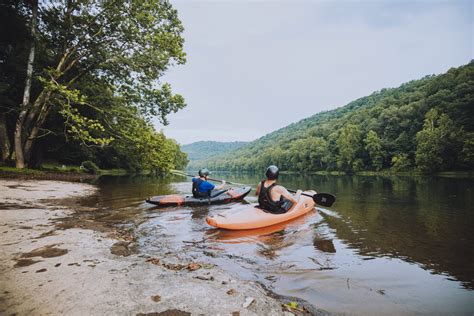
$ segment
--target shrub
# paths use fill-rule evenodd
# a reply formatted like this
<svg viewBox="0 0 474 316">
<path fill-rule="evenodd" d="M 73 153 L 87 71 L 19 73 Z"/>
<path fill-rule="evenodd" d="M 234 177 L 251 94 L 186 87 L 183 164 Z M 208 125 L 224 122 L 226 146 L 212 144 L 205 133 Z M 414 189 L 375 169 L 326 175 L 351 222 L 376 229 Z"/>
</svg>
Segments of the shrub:
<svg viewBox="0 0 474 316">
<path fill-rule="evenodd" d="M 402 153 L 392 157 L 392 165 L 391 169 L 397 172 L 398 171 L 404 171 L 410 168 L 410 161 L 407 154 L 403 153 Z"/>
<path fill-rule="evenodd" d="M 98 173 L 100 169 L 99 168 L 94 162 L 90 161 L 83 161 L 81 165 L 81 169 L 83 169 L 87 172 L 92 174 L 96 174 Z"/>
</svg>

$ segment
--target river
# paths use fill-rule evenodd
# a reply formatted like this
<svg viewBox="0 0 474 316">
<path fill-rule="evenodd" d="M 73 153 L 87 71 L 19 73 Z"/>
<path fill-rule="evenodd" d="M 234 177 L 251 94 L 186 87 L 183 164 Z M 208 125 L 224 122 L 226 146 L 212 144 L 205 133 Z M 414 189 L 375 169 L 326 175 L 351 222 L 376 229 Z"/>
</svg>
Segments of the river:
<svg viewBox="0 0 474 316">
<path fill-rule="evenodd" d="M 190 179 L 178 176 L 160 178 L 146 177 L 101 177 L 97 182 L 99 190 L 98 196 L 82 201 L 85 205 L 98 207 L 99 211 L 89 214 L 88 219 L 130 230 L 137 236 L 140 253 L 151 254 L 164 248 L 185 252 L 195 258 L 215 264 L 241 278 L 259 282 L 277 294 L 305 300 L 317 308 L 333 313 L 366 314 L 460 314 L 473 315 L 474 309 L 474 179 L 438 177 L 318 176 L 280 175 L 280 183 L 291 189 L 311 189 L 336 195 L 338 201 L 330 208 L 320 208 L 296 220 L 276 226 L 258 230 L 233 232 L 215 229 L 206 224 L 205 217 L 233 206 L 229 205 L 215 205 L 199 207 L 175 207 L 160 209 L 143 202 L 149 196 L 176 193 L 184 194 L 191 191 Z M 232 182 L 251 184 L 254 188 L 246 200 L 247 204 L 256 202 L 255 185 L 261 179 L 259 175 L 227 173 L 214 174 L 212 178 L 223 178 Z"/>
</svg>

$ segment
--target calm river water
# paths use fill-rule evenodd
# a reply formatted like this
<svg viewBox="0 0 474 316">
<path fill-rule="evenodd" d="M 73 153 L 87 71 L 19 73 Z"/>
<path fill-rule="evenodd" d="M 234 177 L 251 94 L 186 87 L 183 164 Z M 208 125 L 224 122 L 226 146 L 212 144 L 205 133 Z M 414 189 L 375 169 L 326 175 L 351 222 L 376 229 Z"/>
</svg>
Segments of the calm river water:
<svg viewBox="0 0 474 316">
<path fill-rule="evenodd" d="M 174 251 L 183 251 L 202 261 L 213 263 L 241 278 L 260 282 L 277 294 L 303 299 L 318 308 L 334 313 L 365 314 L 451 314 L 473 315 L 474 308 L 474 179 L 431 177 L 362 177 L 281 175 L 279 182 L 292 189 L 312 189 L 337 195 L 337 201 L 330 209 L 320 208 L 303 217 L 281 225 L 258 230 L 234 232 L 215 229 L 206 224 L 205 217 L 232 206 L 178 207 L 159 209 L 143 202 L 147 196 L 191 192 L 190 179 L 177 176 L 162 178 L 140 177 L 103 177 L 98 181 L 99 193 L 93 204 L 102 210 L 95 215 L 94 220 L 106 222 L 133 230 L 139 241 L 140 252 L 152 255 L 163 248 L 162 242 L 166 241 L 166 246 Z M 228 181 L 255 185 L 260 179 L 259 175 L 214 174 L 214 178 L 224 178 Z M 245 201 L 256 202 L 254 188 Z"/>
</svg>

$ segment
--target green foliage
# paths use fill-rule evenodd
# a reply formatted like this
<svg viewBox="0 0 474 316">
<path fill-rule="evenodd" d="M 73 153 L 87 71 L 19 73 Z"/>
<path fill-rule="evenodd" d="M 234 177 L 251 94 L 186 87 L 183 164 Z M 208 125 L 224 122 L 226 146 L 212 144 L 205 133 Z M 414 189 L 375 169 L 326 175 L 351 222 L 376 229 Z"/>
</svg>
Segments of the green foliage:
<svg viewBox="0 0 474 316">
<path fill-rule="evenodd" d="M 187 164 L 187 158 L 175 141 L 167 138 L 152 127 L 151 120 L 155 118 L 163 124 L 168 124 L 167 115 L 185 107 L 184 97 L 173 93 L 170 85 L 162 82 L 161 78 L 171 66 L 185 63 L 186 56 L 183 50 L 183 27 L 176 11 L 168 1 L 153 0 L 147 1 L 108 0 L 102 1 L 55 1 L 39 4 L 38 24 L 31 104 L 24 129 L 24 138 L 28 139 L 34 129 L 40 132 L 32 137 L 34 144 L 29 165 L 41 165 L 42 160 L 52 159 L 61 163 L 78 165 L 81 161 L 89 160 L 106 168 L 122 168 L 133 171 L 146 169 L 163 170 L 182 168 Z M 5 41 L 0 44 L 0 84 L 0 111 L 6 113 L 8 123 L 8 137 L 12 138 L 24 87 L 25 62 L 31 42 L 28 28 L 31 12 L 29 2 L 6 0 L 0 3 L 1 28 L 13 31 L 5 33 Z"/>
<path fill-rule="evenodd" d="M 463 145 L 463 147 L 461 153 L 461 158 L 463 163 L 468 166 L 474 166 L 474 133 L 467 133 L 465 138 L 466 140 Z"/>
<path fill-rule="evenodd" d="M 460 151 L 460 136 L 462 132 L 446 114 L 440 114 L 436 108 L 432 108 L 426 113 L 423 128 L 416 136 L 417 143 L 416 158 L 417 167 L 422 171 L 427 172 L 441 171 L 450 161 L 456 161 Z"/>
<path fill-rule="evenodd" d="M 474 118 L 474 61 L 464 66 L 451 69 L 445 74 L 427 77 L 406 83 L 397 88 L 381 90 L 352 102 L 343 107 L 330 111 L 319 113 L 271 133 L 230 152 L 199 162 L 195 167 L 207 166 L 215 170 L 248 171 L 261 171 L 269 164 L 276 164 L 283 170 L 305 172 L 333 171 L 338 170 L 349 172 L 359 171 L 406 170 L 417 168 L 426 172 L 433 172 L 451 170 L 474 170 L 473 152 Z M 432 108 L 437 113 L 434 119 L 428 113 Z M 430 128 L 424 116 L 428 115 L 427 119 L 433 121 Z"/>
<path fill-rule="evenodd" d="M 411 164 L 407 154 L 401 153 L 403 154 L 398 154 L 393 156 L 391 160 L 392 167 L 391 168 L 392 170 L 397 172 L 400 171 L 405 171 L 409 169 L 410 165 Z"/>
<path fill-rule="evenodd" d="M 384 157 L 384 153 L 382 148 L 382 144 L 381 140 L 375 131 L 370 130 L 367 134 L 364 140 L 365 145 L 365 149 L 368 153 L 371 160 L 371 164 L 374 169 L 378 171 L 382 169 Z"/>
<path fill-rule="evenodd" d="M 2 172 L 18 174 L 35 175 L 42 175 L 45 173 L 39 170 L 25 168 L 23 169 L 19 169 L 12 167 L 4 166 L 0 166 L 0 175 Z"/>
<path fill-rule="evenodd" d="M 52 162 L 47 162 L 49 163 L 44 163 L 42 164 L 40 169 L 46 171 L 51 171 L 65 173 L 81 173 L 85 171 L 84 169 L 79 166 L 75 165 L 62 165 Z"/>
<path fill-rule="evenodd" d="M 81 167 L 82 168 L 87 172 L 93 174 L 97 174 L 100 170 L 98 166 L 93 162 L 88 160 L 89 161 L 86 161 L 82 162 Z"/>
<path fill-rule="evenodd" d="M 358 125 L 350 124 L 341 129 L 339 137 L 337 139 L 336 143 L 339 150 L 338 165 L 340 169 L 351 171 L 353 168 L 353 163 L 360 148 L 361 135 L 361 131 Z M 359 166 L 360 162 L 355 165 Z"/>
</svg>

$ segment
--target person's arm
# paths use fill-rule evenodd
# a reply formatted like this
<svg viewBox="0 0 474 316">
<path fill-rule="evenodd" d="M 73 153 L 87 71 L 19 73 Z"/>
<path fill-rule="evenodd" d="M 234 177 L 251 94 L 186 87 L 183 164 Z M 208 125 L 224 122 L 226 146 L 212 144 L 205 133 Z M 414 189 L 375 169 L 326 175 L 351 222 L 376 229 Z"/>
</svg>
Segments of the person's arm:
<svg viewBox="0 0 474 316">
<path fill-rule="evenodd" d="M 224 188 L 226 184 L 225 180 L 222 180 L 222 184 L 216 187 L 214 188 L 218 190 L 219 190 Z"/>
<path fill-rule="evenodd" d="M 279 192 L 282 196 L 291 201 L 294 203 L 298 203 L 300 196 L 302 192 L 301 190 L 298 190 L 294 196 L 290 193 L 287 190 L 287 189 L 282 186 L 279 186 Z"/>
<path fill-rule="evenodd" d="M 255 195 L 258 196 L 259 196 L 261 183 L 260 181 L 257 186 L 256 192 Z"/>
</svg>

